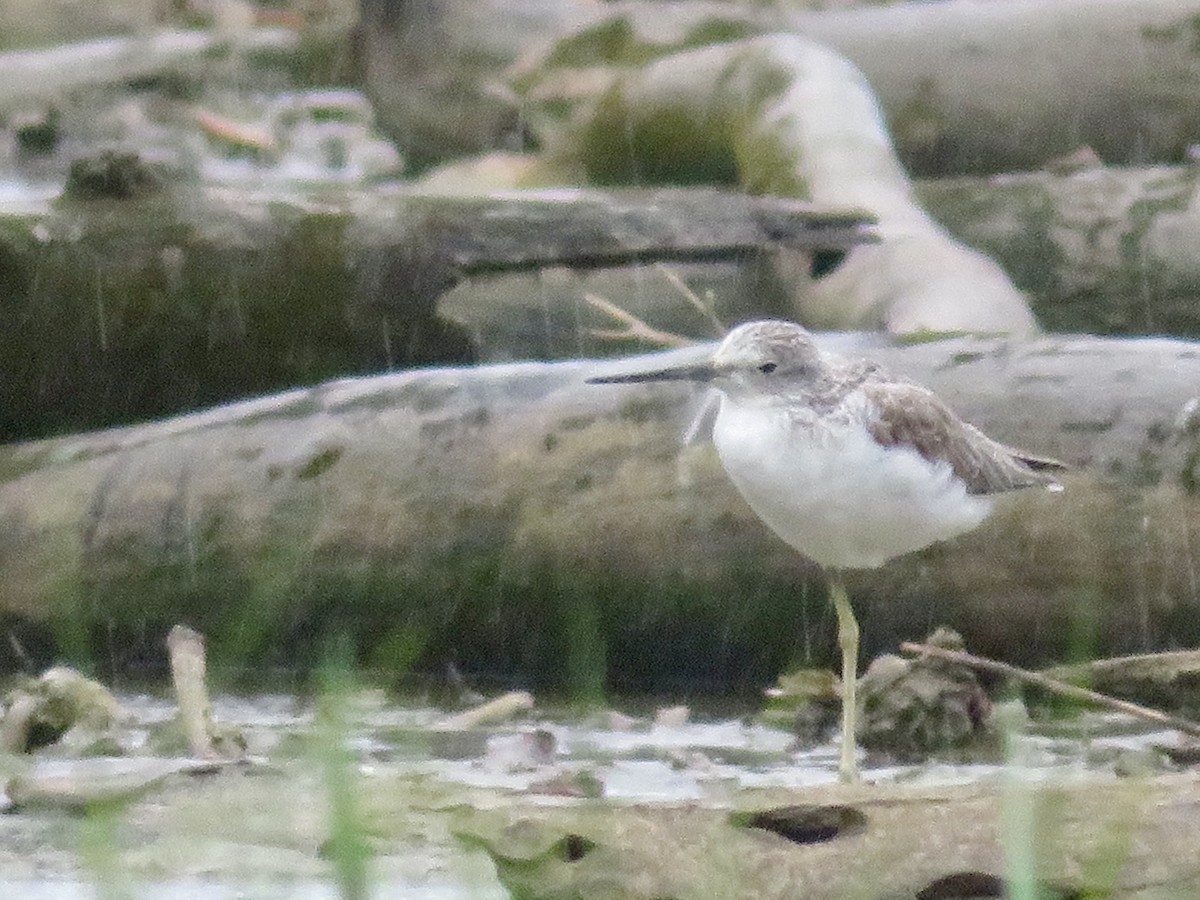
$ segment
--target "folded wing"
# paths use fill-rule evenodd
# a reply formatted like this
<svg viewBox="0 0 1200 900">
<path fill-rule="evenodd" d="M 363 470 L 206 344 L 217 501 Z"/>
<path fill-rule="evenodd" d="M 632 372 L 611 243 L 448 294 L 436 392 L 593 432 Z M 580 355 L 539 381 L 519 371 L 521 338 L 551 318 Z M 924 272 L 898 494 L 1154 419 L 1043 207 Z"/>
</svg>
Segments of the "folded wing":
<svg viewBox="0 0 1200 900">
<path fill-rule="evenodd" d="M 971 494 L 993 494 L 1032 486 L 1053 484 L 1055 474 L 1068 468 L 1057 460 L 1028 454 L 995 441 L 973 426 L 962 421 L 932 392 L 918 385 L 883 381 L 864 384 L 862 388 L 877 412 L 868 425 L 875 440 L 884 445 L 908 445 L 932 462 L 945 461 Z"/>
</svg>

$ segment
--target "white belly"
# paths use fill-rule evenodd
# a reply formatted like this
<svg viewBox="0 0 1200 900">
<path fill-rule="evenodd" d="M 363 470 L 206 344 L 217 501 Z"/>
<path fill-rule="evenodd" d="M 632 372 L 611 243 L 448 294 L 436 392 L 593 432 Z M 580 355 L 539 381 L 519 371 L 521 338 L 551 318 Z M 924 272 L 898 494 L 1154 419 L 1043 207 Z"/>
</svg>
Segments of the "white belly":
<svg viewBox="0 0 1200 900">
<path fill-rule="evenodd" d="M 988 499 L 967 494 L 963 483 L 954 477 L 948 463 L 932 464 L 910 448 L 880 447 L 859 424 L 812 427 L 794 422 L 776 408 L 738 406 L 724 396 L 712 436 L 725 470 L 755 513 L 786 542 L 816 562 L 829 567 L 877 567 L 891 558 L 955 536 L 978 526 L 991 508 Z"/>
</svg>

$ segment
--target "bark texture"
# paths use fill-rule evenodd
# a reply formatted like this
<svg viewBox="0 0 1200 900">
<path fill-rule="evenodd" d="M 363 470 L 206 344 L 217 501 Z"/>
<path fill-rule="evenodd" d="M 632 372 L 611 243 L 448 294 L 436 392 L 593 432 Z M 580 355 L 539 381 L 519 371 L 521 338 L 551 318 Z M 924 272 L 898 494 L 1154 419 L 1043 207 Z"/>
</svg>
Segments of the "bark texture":
<svg viewBox="0 0 1200 900">
<path fill-rule="evenodd" d="M 767 684 L 789 660 L 825 661 L 836 646 L 821 574 L 766 531 L 735 494 L 708 443 L 679 447 L 693 396 L 675 386 L 598 387 L 583 384 L 602 364 L 576 362 L 430 370 L 335 382 L 149 425 L 5 448 L 0 453 L 0 602 L 11 623 L 81 652 L 103 634 L 107 662 L 130 662 L 180 620 L 206 632 L 219 661 L 295 662 L 333 631 L 350 631 L 367 661 L 383 666 L 436 666 L 454 657 L 465 670 L 582 689 L 604 684 L 661 689 L 680 680 L 729 688 Z M 892 349 L 860 336 L 831 343 L 928 383 L 965 416 L 1000 440 L 1061 458 L 1078 467 L 1061 495 L 1031 490 L 1006 498 L 973 534 L 849 579 L 868 656 L 949 623 L 979 653 L 1025 664 L 1045 663 L 1082 646 L 1107 655 L 1198 641 L 1194 551 L 1200 536 L 1197 418 L 1200 350 L 1178 341 L 1050 338 L 1027 343 L 962 339 Z"/>
<path fill-rule="evenodd" d="M 581 166 L 589 181 L 607 184 L 721 180 L 723 174 L 751 193 L 777 194 L 828 203 L 831 197 L 866 210 L 878 219 L 881 242 L 854 250 L 841 268 L 821 279 L 810 278 L 794 267 L 788 273 L 799 319 L 826 328 L 884 328 L 893 334 L 964 331 L 1027 334 L 1036 328 L 1025 300 L 993 261 L 953 239 L 914 202 L 911 183 L 894 153 L 875 100 L 861 73 L 845 58 L 806 38 L 777 34 L 676 52 L 617 77 L 579 124 L 566 128 L 548 152 L 555 167 Z"/>
<path fill-rule="evenodd" d="M 0 216 L 0 441 L 141 420 L 339 376 L 414 365 L 603 352 L 605 342 L 587 335 L 588 326 L 612 328 L 616 323 L 584 302 L 585 291 L 598 292 L 663 329 L 710 338 L 713 325 L 667 279 L 647 267 L 656 260 L 672 261 L 701 288 L 706 283 L 722 288 L 716 312 L 728 320 L 783 310 L 742 274 L 741 262 L 777 244 L 840 251 L 864 237 L 861 216 L 791 202 L 705 190 L 683 191 L 515 193 L 493 196 L 438 196 L 401 188 L 251 195 L 236 189 L 182 188 L 128 201 L 61 201 Z M 537 275 L 539 266 L 557 267 L 558 277 Z M 592 275 L 565 275 L 564 265 Z"/>
<path fill-rule="evenodd" d="M 916 196 L 951 233 L 992 256 L 1029 296 L 1040 323 L 1050 331 L 1200 335 L 1200 207 L 1197 203 L 1197 170 L 1196 166 L 1116 169 L 1091 166 L 1069 174 L 1039 172 L 988 179 L 961 178 L 918 182 Z"/>
<path fill-rule="evenodd" d="M 542 80 L 559 79 L 558 86 L 543 93 L 585 99 L 617 69 L 627 69 L 681 49 L 775 32 L 805 35 L 843 54 L 865 73 L 880 101 L 902 162 L 916 177 L 1033 169 L 1087 144 L 1111 165 L 1182 161 L 1200 126 L 1193 87 L 1200 72 L 1200 58 L 1193 37 L 1200 4 L 1197 0 L 1064 0 L 1048 5 L 1038 0 L 920 2 L 810 13 L 766 5 L 689 2 L 598 4 L 532 1 L 504 3 L 503 14 L 484 0 L 426 0 L 415 4 L 362 0 L 365 79 L 385 121 L 404 147 L 426 161 L 524 144 L 529 110 L 503 82 L 502 68 L 521 59 L 521 74 L 538 71 Z M 428 54 L 434 44 L 445 52 Z"/>
</svg>

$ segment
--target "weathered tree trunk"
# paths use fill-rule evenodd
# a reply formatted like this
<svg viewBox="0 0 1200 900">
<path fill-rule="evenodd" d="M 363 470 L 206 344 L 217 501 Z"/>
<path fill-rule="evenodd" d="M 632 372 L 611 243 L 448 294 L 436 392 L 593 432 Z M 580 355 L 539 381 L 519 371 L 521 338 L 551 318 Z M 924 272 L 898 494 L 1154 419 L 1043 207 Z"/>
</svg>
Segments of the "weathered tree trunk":
<svg viewBox="0 0 1200 900">
<path fill-rule="evenodd" d="M 704 182 L 725 174 L 745 190 L 829 202 L 831 197 L 869 212 L 878 222 L 879 243 L 854 249 L 840 268 L 820 279 L 806 277 L 808 257 L 789 275 L 797 318 L 822 329 L 885 329 L 892 334 L 981 332 L 1026 335 L 1037 329 L 1026 300 L 992 260 L 952 238 L 915 202 L 911 183 L 895 155 L 872 93 L 860 72 L 842 56 L 804 37 L 777 34 L 676 52 L 619 75 L 584 116 L 577 113 L 546 151 L 553 167 L 582 168 L 590 182 L 619 185 L 645 179 L 673 183 Z"/>
<path fill-rule="evenodd" d="M 815 14 L 800 26 L 804 33 L 837 49 L 861 67 L 877 93 L 903 160 L 915 175 L 984 174 L 1036 168 L 1061 155 L 1089 145 L 1110 165 L 1182 161 L 1200 126 L 1193 86 L 1200 75 L 1200 62 L 1192 38 L 1200 4 L 1192 0 L 1069 0 L 1048 4 L 1035 0 L 984 3 L 956 0 L 945 4 L 911 3 L 879 8 Z"/>
<path fill-rule="evenodd" d="M 1200 169 L 1193 167 L 1112 168 L 1091 166 L 1072 173 L 1035 172 L 994 178 L 961 178 L 917 181 L 914 186 L 915 199 L 959 241 L 981 250 L 997 261 L 1027 295 L 1040 324 L 1050 332 L 1200 336 L 1200 231 L 1200 208 L 1195 203 Z M 518 329 L 507 322 L 534 323 L 546 307 L 544 293 L 530 285 L 483 302 L 471 288 L 450 293 L 441 307 L 445 314 L 479 332 L 476 322 L 504 336 L 501 345 L 519 357 L 570 355 L 572 344 L 563 344 L 566 353 L 555 353 L 537 328 Z M 810 278 L 808 272 L 791 273 L 784 268 L 758 283 L 775 298 L 796 290 L 797 282 Z M 757 265 L 754 271 L 765 272 L 769 266 Z M 634 298 L 636 309 L 646 308 Z"/>
<path fill-rule="evenodd" d="M 714 336 L 710 323 L 664 275 L 651 267 L 623 265 L 629 259 L 755 258 L 750 246 L 791 242 L 843 247 L 856 236 L 848 220 L 766 200 L 709 192 L 582 192 L 551 199 L 516 194 L 491 199 L 422 197 L 375 191 L 310 201 L 222 192 L 129 203 L 69 204 L 0 218 L 0 435 L 12 439 L 144 419 L 333 377 L 425 363 L 596 355 L 637 349 L 636 343 L 604 341 L 590 331 L 618 325 L 584 300 L 588 293 L 600 295 L 662 330 L 702 339 Z M 918 183 L 917 196 L 951 232 L 995 255 L 1029 296 L 1043 324 L 1053 330 L 1200 333 L 1198 228 L 1190 227 L 1196 171 L 1175 168 Z M 782 288 L 755 278 L 766 266 L 691 262 L 671 265 L 699 295 L 712 289 L 714 313 L 727 324 L 760 315 L 790 315 Z M 545 263 L 545 272 L 502 273 Z M 564 269 L 606 262 L 621 263 L 613 268 Z M 455 286 L 456 270 L 476 273 Z"/>
<path fill-rule="evenodd" d="M 157 17 L 156 3 L 147 3 L 142 0 L 115 0 L 109 3 L 97 4 L 82 0 L 65 0 L 51 4 L 42 3 L 37 0 L 14 0 L 0 7 L 0 51 L 5 51 L 129 34 L 147 28 Z"/>
<path fill-rule="evenodd" d="M 965 331 L 1022 333 L 1033 328 L 1033 317 L 1001 267 L 972 247 L 945 235 L 912 200 L 911 188 L 890 148 L 870 92 L 856 68 L 812 39 L 807 23 L 769 35 L 734 40 L 759 28 L 741 11 L 714 11 L 690 3 L 684 7 L 618 6 L 561 38 L 514 73 L 523 118 L 540 136 L 546 176 L 610 184 L 737 182 L 743 189 L 859 204 L 879 217 L 880 244 L 856 250 L 839 270 L 818 281 L 807 278 L 808 257 L 792 268 L 783 254 L 777 284 L 794 293 L 793 317 L 822 328 L 885 328 L 896 334 Z M 949 46 L 972 78 L 955 80 L 952 67 L 909 86 L 918 93 L 892 130 L 925 140 L 938 158 L 954 155 L 940 124 L 967 102 L 955 92 L 968 81 L 978 97 L 1002 95 L 995 103 L 1013 118 L 992 117 L 1002 135 L 984 139 L 997 146 L 1015 134 L 1024 153 L 1041 153 L 1032 131 L 1042 127 L 1058 142 L 1063 121 L 1071 121 L 1073 144 L 1056 147 L 1055 153 L 1073 149 L 1088 129 L 1067 116 L 1059 101 L 1065 95 L 1075 116 L 1107 113 L 1106 104 L 1142 103 L 1156 78 L 1160 94 L 1174 89 L 1163 71 L 1139 68 L 1145 59 L 1182 53 L 1162 16 L 1184 14 L 1179 4 L 1108 1 L 1085 9 L 1073 1 L 1049 11 L 1026 3 L 994 4 L 978 17 L 973 3 L 889 7 L 893 31 L 909 25 L 938 52 L 921 54 L 911 45 L 899 71 L 906 79 Z M 1153 239 L 1186 274 L 1182 284 L 1146 277 L 1141 239 L 1124 240 L 1121 277 L 1092 279 L 1120 296 L 1104 313 L 1106 321 L 1153 320 L 1145 311 L 1160 283 L 1173 295 L 1187 297 L 1192 279 L 1187 230 L 1176 223 Z M 1036 52 L 1039 65 L 1058 61 L 1080 84 L 1045 92 L 1055 99 L 1041 106 L 1024 96 L 1049 80 L 1044 68 L 1024 65 L 1021 52 L 998 52 L 1005 65 L 1021 69 L 1019 76 L 1002 80 L 1005 90 L 987 91 L 977 83 L 979 48 L 1005 42 L 978 29 L 996 25 L 998 16 Z M 1093 43 L 1118 46 L 1116 56 L 1129 66 L 1130 96 L 1114 100 L 1105 78 L 1078 69 L 1074 47 Z M 821 38 L 858 59 L 832 37 L 861 39 L 858 28 L 876 9 L 805 19 L 824 23 Z M 1064 303 L 1043 302 L 1057 328 L 1099 330 L 1070 317 L 1077 291 Z M 1027 282 L 1045 286 L 1047 259 L 1033 252 L 1022 261 Z M 943 18 L 979 44 L 963 47 L 941 30 Z M 1143 217 L 1159 215 L 1174 198 L 1152 209 L 1128 207 L 1138 231 Z M 1060 13 L 1070 7 L 1073 41 L 1062 43 Z M 1193 115 L 1190 102 L 1170 102 L 1168 117 Z M 1010 109 L 1006 90 L 1024 91 Z M 1141 47 L 1151 34 L 1157 42 L 1152 51 Z M 1106 90 L 1093 97 L 1092 86 L 1099 80 Z M 457 13 L 475 6 L 458 2 Z M 870 64 L 888 56 L 875 52 Z"/>
<path fill-rule="evenodd" d="M 184 67 L 202 65 L 207 56 L 229 47 L 229 37 L 212 30 L 199 31 L 164 31 L 140 37 L 112 37 L 53 47 L 0 53 L 0 112 L 19 106 L 52 100 L 67 91 L 161 75 Z M 293 51 L 297 43 L 297 34 L 285 29 L 251 29 L 238 36 L 236 44 L 242 51 Z"/>
<path fill-rule="evenodd" d="M 127 202 L 60 202 L 51 209 L 18 212 L 0 220 L 0 441 L 149 418 L 343 375 L 385 370 L 398 366 L 517 356 L 530 351 L 526 335 L 538 334 L 543 355 L 603 352 L 603 341 L 586 337 L 586 326 L 611 328 L 615 323 L 584 303 L 576 285 L 539 284 L 536 274 L 505 281 L 492 275 L 550 265 L 619 273 L 596 277 L 593 288 L 664 329 L 711 338 L 711 323 L 661 277 L 617 267 L 668 259 L 724 284 L 717 312 L 730 318 L 781 310 L 740 278 L 739 261 L 777 244 L 838 252 L 866 237 L 861 216 L 791 202 L 711 191 L 567 192 L 479 197 L 446 197 L 377 188 L 343 194 L 246 196 L 245 192 L 185 190 Z M 473 276 L 471 307 L 454 320 L 438 311 L 443 292 Z"/>
<path fill-rule="evenodd" d="M 523 128 L 514 96 L 499 86 L 499 74 L 533 41 L 555 34 L 587 12 L 584 0 L 519 0 L 501 5 L 475 0 L 360 0 L 359 47 L 363 81 L 380 115 L 380 121 L 416 170 L 449 157 L 519 145 Z"/>
<path fill-rule="evenodd" d="M 26 629 L 34 622 L 69 649 L 102 632 L 106 656 L 120 664 L 181 620 L 207 633 L 217 661 L 296 662 L 329 631 L 344 629 L 356 636 L 368 661 L 384 666 L 433 665 L 455 656 L 464 669 L 571 685 L 609 683 L 662 689 L 681 677 L 723 687 L 767 684 L 790 659 L 833 657 L 833 621 L 819 573 L 769 533 L 736 496 L 707 443 L 680 450 L 692 395 L 676 386 L 614 388 L 583 385 L 600 363 L 575 362 L 424 371 L 336 382 L 149 425 L 0 449 L 0 608 Z M 977 532 L 851 579 L 867 654 L 925 634 L 935 622 L 951 624 L 980 653 L 1036 665 L 1085 647 L 1101 655 L 1200 641 L 1193 558 L 1200 527 L 1196 402 L 1200 352 L 1193 344 L 1163 340 L 1044 339 L 1027 343 L 962 339 L 892 349 L 865 335 L 829 341 L 846 354 L 864 353 L 939 390 L 959 411 L 997 437 L 1080 465 L 1061 495 L 1037 491 L 1006 497 Z"/>
<path fill-rule="evenodd" d="M 1009 171 L 1033 168 L 1087 143 L 1113 165 L 1182 160 L 1200 127 L 1193 86 L 1200 75 L 1200 59 L 1192 46 L 1193 20 L 1200 11 L 1198 0 L 1009 0 L 984 4 L 966 0 L 811 13 L 761 5 L 693 2 L 597 4 L 527 0 L 505 3 L 502 11 L 481 0 L 424 0 L 404 3 L 362 0 L 364 77 L 385 122 L 403 147 L 421 161 L 511 146 L 521 140 L 522 112 L 519 102 L 496 87 L 499 73 L 538 41 L 566 37 L 545 59 L 548 68 L 640 65 L 649 58 L 704 43 L 779 31 L 803 34 L 838 50 L 863 70 L 880 100 L 902 160 L 916 176 Z"/>
<path fill-rule="evenodd" d="M 949 179 L 918 182 L 916 197 L 953 235 L 992 256 L 1029 296 L 1040 323 L 1050 331 L 1105 333 L 1161 333 L 1200 336 L 1200 208 L 1197 204 L 1198 170 L 1192 166 L 1125 169 L 1089 167 L 1073 174 L 1030 173 L 991 179 Z"/>
</svg>

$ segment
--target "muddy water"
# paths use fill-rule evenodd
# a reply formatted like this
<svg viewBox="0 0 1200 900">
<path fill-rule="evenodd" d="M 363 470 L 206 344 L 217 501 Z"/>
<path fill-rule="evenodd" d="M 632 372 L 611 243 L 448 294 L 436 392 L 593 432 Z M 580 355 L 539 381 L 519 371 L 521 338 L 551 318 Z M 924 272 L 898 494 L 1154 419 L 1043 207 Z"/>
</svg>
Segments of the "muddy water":
<svg viewBox="0 0 1200 900">
<path fill-rule="evenodd" d="M 735 807 L 746 793 L 806 791 L 836 782 L 836 747 L 832 744 L 796 751 L 789 733 L 733 717 L 666 721 L 605 715 L 582 717 L 541 711 L 505 725 L 447 735 L 432 730 L 445 713 L 432 707 L 397 704 L 369 691 L 348 702 L 346 743 L 359 825 L 370 849 L 369 871 L 375 897 L 417 897 L 435 900 L 506 897 L 484 852 L 468 849 L 452 834 L 463 814 L 520 807 L 683 807 L 721 810 Z M 330 898 L 342 896 L 324 849 L 333 821 L 310 701 L 280 694 L 249 698 L 221 697 L 214 702 L 217 721 L 241 727 L 258 766 L 201 777 L 176 777 L 107 816 L 84 816 L 53 809 L 24 809 L 0 818 L 0 897 L 63 899 L 80 897 L 195 898 Z M 1024 735 L 1016 744 L 1019 767 L 990 763 L 895 766 L 866 759 L 865 777 L 881 785 L 925 787 L 1000 783 L 1017 771 L 1032 782 L 1113 781 L 1116 768 L 1149 759 L 1153 743 L 1175 743 L 1172 735 L 1139 733 L 1124 719 L 1096 716 L 1064 736 Z M 173 703 L 140 693 L 120 697 L 131 714 L 130 734 L 152 746 L 152 733 L 174 713 Z"/>
</svg>

